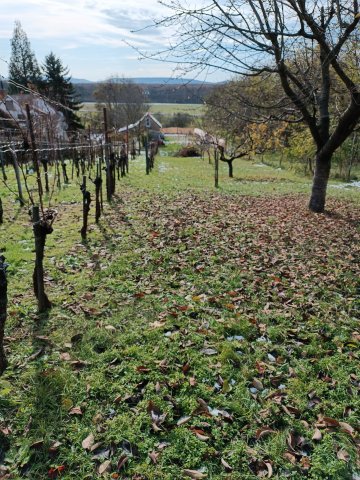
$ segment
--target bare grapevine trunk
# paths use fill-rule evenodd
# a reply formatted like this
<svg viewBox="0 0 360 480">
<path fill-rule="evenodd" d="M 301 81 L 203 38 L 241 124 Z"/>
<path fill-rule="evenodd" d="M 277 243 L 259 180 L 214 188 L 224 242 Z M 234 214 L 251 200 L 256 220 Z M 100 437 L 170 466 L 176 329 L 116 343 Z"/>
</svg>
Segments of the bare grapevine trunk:
<svg viewBox="0 0 360 480">
<path fill-rule="evenodd" d="M 25 206 L 25 201 L 23 195 L 21 180 L 21 174 L 19 165 L 16 153 L 15 152 L 11 150 L 11 152 L 13 159 L 13 166 L 14 168 L 17 185 L 18 191 L 18 198 L 21 206 Z"/>
<path fill-rule="evenodd" d="M 35 240 L 35 251 L 36 257 L 35 262 L 35 266 L 33 274 L 33 286 L 35 295 L 38 301 L 38 309 L 40 313 L 45 311 L 51 307 L 51 303 L 48 298 L 45 292 L 44 281 L 44 271 L 43 264 L 46 236 L 52 232 L 52 227 L 47 224 L 45 220 L 40 220 L 39 207 L 35 206 L 33 208 L 33 228 Z"/>
<path fill-rule="evenodd" d="M 5 262 L 5 257 L 1 255 L 0 258 L 0 377 L 7 367 L 8 363 L 6 358 L 3 344 L 4 338 L 4 332 L 5 324 L 7 316 L 7 284 L 6 271 L 7 265 Z"/>
</svg>

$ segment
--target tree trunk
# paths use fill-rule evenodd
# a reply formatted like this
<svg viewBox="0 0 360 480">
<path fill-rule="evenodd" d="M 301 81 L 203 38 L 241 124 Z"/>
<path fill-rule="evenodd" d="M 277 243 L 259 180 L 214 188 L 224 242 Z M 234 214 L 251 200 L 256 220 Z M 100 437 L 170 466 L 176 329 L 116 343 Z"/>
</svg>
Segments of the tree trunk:
<svg viewBox="0 0 360 480">
<path fill-rule="evenodd" d="M 232 160 L 227 162 L 228 164 L 229 177 L 232 178 L 233 178 L 233 162 Z"/>
<path fill-rule="evenodd" d="M 0 258 L 0 377 L 7 367 L 8 363 L 6 358 L 3 344 L 4 336 L 4 331 L 5 323 L 7 316 L 7 286 L 6 271 L 7 265 L 5 262 L 5 257 L 1 255 Z"/>
<path fill-rule="evenodd" d="M 327 186 L 330 173 L 331 165 L 331 159 L 332 155 L 323 156 L 321 155 L 317 155 L 315 161 L 315 170 L 313 178 L 313 183 L 311 196 L 309 204 L 309 209 L 314 212 L 319 213 L 324 212 Z"/>
</svg>

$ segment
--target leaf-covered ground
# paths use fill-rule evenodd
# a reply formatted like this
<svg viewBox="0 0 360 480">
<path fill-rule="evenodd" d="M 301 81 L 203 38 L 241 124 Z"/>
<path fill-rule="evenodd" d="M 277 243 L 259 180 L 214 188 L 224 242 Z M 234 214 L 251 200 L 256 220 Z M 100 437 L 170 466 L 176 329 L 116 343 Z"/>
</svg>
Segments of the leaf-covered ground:
<svg viewBox="0 0 360 480">
<path fill-rule="evenodd" d="M 300 195 L 250 197 L 226 192 L 134 188 L 129 184 L 122 189 L 98 227 L 91 227 L 88 243 L 80 243 L 77 225 L 80 215 L 79 204 L 64 203 L 47 246 L 47 290 L 55 305 L 47 316 L 37 317 L 29 284 L 23 279 L 31 273 L 31 231 L 23 235 L 24 258 L 7 248 L 14 258 L 9 277 L 10 298 L 6 345 L 11 366 L 0 383 L 0 478 L 41 480 L 46 478 L 77 479 L 111 478 L 144 480 L 289 478 L 293 479 L 342 480 L 357 478 L 357 429 L 359 417 L 359 243 L 358 210 L 354 203 L 331 198 L 327 207 L 331 214 L 312 214 L 306 210 L 307 197 Z"/>
</svg>

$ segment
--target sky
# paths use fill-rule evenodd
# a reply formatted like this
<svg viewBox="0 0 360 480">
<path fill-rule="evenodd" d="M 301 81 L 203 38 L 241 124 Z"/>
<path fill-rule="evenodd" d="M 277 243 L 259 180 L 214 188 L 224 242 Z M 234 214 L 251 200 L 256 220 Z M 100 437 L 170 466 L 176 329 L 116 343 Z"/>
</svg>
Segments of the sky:
<svg viewBox="0 0 360 480">
<path fill-rule="evenodd" d="M 14 0 L 1 0 L 0 29 L 0 75 L 7 77 L 8 67 L 4 60 L 8 62 L 10 58 L 10 40 L 13 34 L 15 20 L 19 20 L 30 41 L 32 49 L 35 53 L 37 60 L 41 64 L 48 53 L 52 52 L 61 58 L 64 65 L 68 66 L 72 77 L 94 81 L 103 80 L 114 75 L 129 77 L 154 77 L 171 76 L 174 65 L 150 60 L 139 60 L 139 54 L 132 46 L 144 51 L 161 49 L 168 41 L 168 32 L 153 28 L 143 28 L 150 25 L 154 19 L 169 14 L 169 10 L 159 4 L 158 0 Z M 224 80 L 212 74 L 207 80 L 212 81 Z"/>
</svg>

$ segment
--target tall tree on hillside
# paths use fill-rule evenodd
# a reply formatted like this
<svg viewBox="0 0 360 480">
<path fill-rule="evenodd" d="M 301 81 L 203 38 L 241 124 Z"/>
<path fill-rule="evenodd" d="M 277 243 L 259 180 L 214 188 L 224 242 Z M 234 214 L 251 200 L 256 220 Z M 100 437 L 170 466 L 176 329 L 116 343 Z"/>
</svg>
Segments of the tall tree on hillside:
<svg viewBox="0 0 360 480">
<path fill-rule="evenodd" d="M 186 71 L 217 69 L 230 73 L 254 78 L 265 74 L 277 78 L 283 97 L 276 106 L 279 112 L 284 105 L 284 114 L 292 121 L 302 121 L 307 127 L 316 146 L 315 169 L 309 208 L 316 212 L 324 212 L 327 186 L 334 152 L 344 143 L 354 130 L 360 118 L 360 84 L 356 73 L 347 67 L 345 60 L 353 45 L 358 45 L 360 16 L 358 0 L 192 0 L 186 3 L 176 0 L 163 0 L 162 4 L 170 8 L 170 15 L 155 25 L 159 27 L 170 27 L 173 34 L 171 44 L 163 53 L 163 60 L 177 62 L 185 66 Z M 341 85 L 343 101 L 337 110 L 331 110 L 331 99 L 336 85 Z M 261 109 L 262 98 L 257 103 Z M 161 58 L 161 52 L 155 56 Z"/>
<path fill-rule="evenodd" d="M 34 53 L 31 48 L 30 42 L 25 32 L 22 28 L 20 21 L 15 21 L 15 25 L 12 39 L 11 40 L 11 54 L 9 68 L 9 93 L 17 93 L 22 91 L 22 86 L 26 87 L 31 86 L 39 87 L 41 83 L 41 72 Z"/>
<path fill-rule="evenodd" d="M 59 104 L 58 108 L 64 115 L 68 125 L 68 130 L 76 130 L 83 127 L 79 117 L 75 114 L 80 108 L 80 103 L 77 99 L 77 96 L 74 88 L 71 82 L 71 78 L 69 74 L 69 69 L 63 65 L 61 59 L 51 52 L 45 58 L 44 64 L 42 68 L 44 77 L 43 83 L 44 81 L 43 91 L 46 96 Z"/>
</svg>

